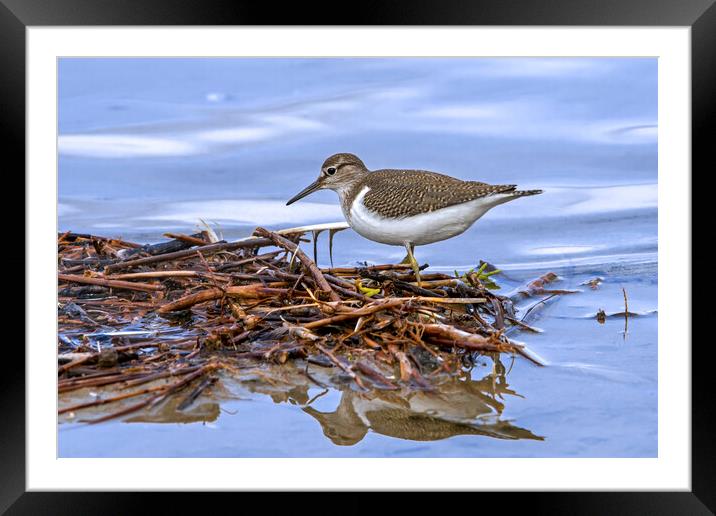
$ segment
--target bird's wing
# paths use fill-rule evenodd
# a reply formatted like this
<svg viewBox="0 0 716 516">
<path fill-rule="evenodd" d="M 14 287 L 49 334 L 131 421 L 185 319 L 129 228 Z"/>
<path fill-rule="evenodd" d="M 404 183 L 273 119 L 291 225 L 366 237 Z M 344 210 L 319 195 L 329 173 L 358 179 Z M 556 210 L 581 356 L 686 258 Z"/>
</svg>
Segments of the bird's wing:
<svg viewBox="0 0 716 516">
<path fill-rule="evenodd" d="M 370 210 L 392 218 L 401 218 L 415 215 L 425 212 L 425 207 L 433 211 L 497 193 L 509 192 L 515 189 L 515 185 L 495 185 L 474 181 L 464 181 L 434 172 L 415 170 L 379 170 L 370 173 L 369 185 L 374 185 L 363 198 L 364 205 Z"/>
</svg>

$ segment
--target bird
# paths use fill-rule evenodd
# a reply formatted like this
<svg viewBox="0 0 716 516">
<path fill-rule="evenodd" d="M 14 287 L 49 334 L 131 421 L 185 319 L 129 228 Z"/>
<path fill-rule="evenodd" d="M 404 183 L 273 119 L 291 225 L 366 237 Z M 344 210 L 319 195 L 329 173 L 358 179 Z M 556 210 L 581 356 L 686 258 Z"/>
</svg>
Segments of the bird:
<svg viewBox="0 0 716 516">
<path fill-rule="evenodd" d="M 466 181 L 440 173 L 424 170 L 392 169 L 369 170 L 359 157 L 351 153 L 336 153 L 325 159 L 316 180 L 287 201 L 286 205 L 290 205 L 316 191 L 329 188 L 338 194 L 343 214 L 349 226 L 360 235 L 370 240 L 387 245 L 404 246 L 407 252 L 406 261 L 411 265 L 417 281 L 420 286 L 420 268 L 414 254 L 415 246 L 426 245 L 451 238 L 464 232 L 493 207 L 518 198 L 540 194 L 542 190 L 517 190 L 517 185 L 511 184 L 496 185 L 475 181 Z"/>
</svg>

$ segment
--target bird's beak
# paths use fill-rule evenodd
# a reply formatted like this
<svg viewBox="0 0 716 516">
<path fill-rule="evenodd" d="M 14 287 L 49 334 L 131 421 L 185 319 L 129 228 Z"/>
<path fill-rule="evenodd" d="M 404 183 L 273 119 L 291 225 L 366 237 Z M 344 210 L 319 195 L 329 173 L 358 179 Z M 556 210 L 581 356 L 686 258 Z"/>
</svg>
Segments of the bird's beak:
<svg viewBox="0 0 716 516">
<path fill-rule="evenodd" d="M 289 200 L 285 205 L 289 205 L 312 193 L 317 190 L 321 189 L 322 186 L 319 180 L 316 180 L 304 189 Z"/>
</svg>

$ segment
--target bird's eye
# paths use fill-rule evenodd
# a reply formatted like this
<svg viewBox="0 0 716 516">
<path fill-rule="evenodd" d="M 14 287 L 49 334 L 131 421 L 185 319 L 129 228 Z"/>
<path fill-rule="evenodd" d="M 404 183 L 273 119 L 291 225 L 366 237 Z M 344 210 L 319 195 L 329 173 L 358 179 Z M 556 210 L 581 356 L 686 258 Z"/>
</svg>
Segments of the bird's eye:
<svg viewBox="0 0 716 516">
<path fill-rule="evenodd" d="M 336 173 L 336 168 L 334 167 L 330 167 L 326 169 L 326 172 L 327 174 L 332 176 L 333 175 Z"/>
</svg>

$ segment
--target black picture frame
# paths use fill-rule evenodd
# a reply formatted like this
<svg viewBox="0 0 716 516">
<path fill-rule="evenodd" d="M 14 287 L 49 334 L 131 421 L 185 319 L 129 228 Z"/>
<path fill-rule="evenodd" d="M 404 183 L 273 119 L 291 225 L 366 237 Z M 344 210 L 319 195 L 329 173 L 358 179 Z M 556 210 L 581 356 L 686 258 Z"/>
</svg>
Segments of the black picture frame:
<svg viewBox="0 0 716 516">
<path fill-rule="evenodd" d="M 302 2 L 274 4 L 269 2 L 198 0 L 0 0 L 0 112 L 4 162 L 13 157 L 16 168 L 25 167 L 25 29 L 29 26 L 144 25 L 502 25 L 651 26 L 690 26 L 692 41 L 692 170 L 702 169 L 701 176 L 713 171 L 712 138 L 716 117 L 716 0 L 512 0 L 434 1 L 422 0 L 364 1 L 349 10 L 346 3 Z M 713 514 L 716 509 L 716 486 L 712 388 L 708 383 L 711 363 L 706 357 L 711 341 L 696 342 L 692 349 L 692 492 L 513 493 L 483 494 L 469 503 L 483 511 L 487 504 L 513 505 L 524 501 L 533 512 L 555 514 Z M 0 433 L 0 513 L 15 514 L 127 514 L 147 511 L 156 495 L 129 493 L 47 493 L 25 492 L 25 355 L 23 347 L 6 341 L 4 363 L 13 365 L 0 373 L 0 412 L 4 419 Z M 341 508 L 371 510 L 362 495 L 350 494 L 341 500 Z M 206 510 L 207 496 L 180 496 L 172 492 L 171 499 L 179 501 L 187 510 L 196 503 Z M 691 337 L 685 332 L 684 342 L 671 344 L 687 347 Z M 278 509 L 274 504 L 288 497 L 272 498 L 271 512 Z M 422 504 L 424 497 L 416 496 L 412 499 Z M 225 500 L 212 497 L 212 505 Z M 168 497 L 159 500 L 164 507 Z"/>
</svg>

